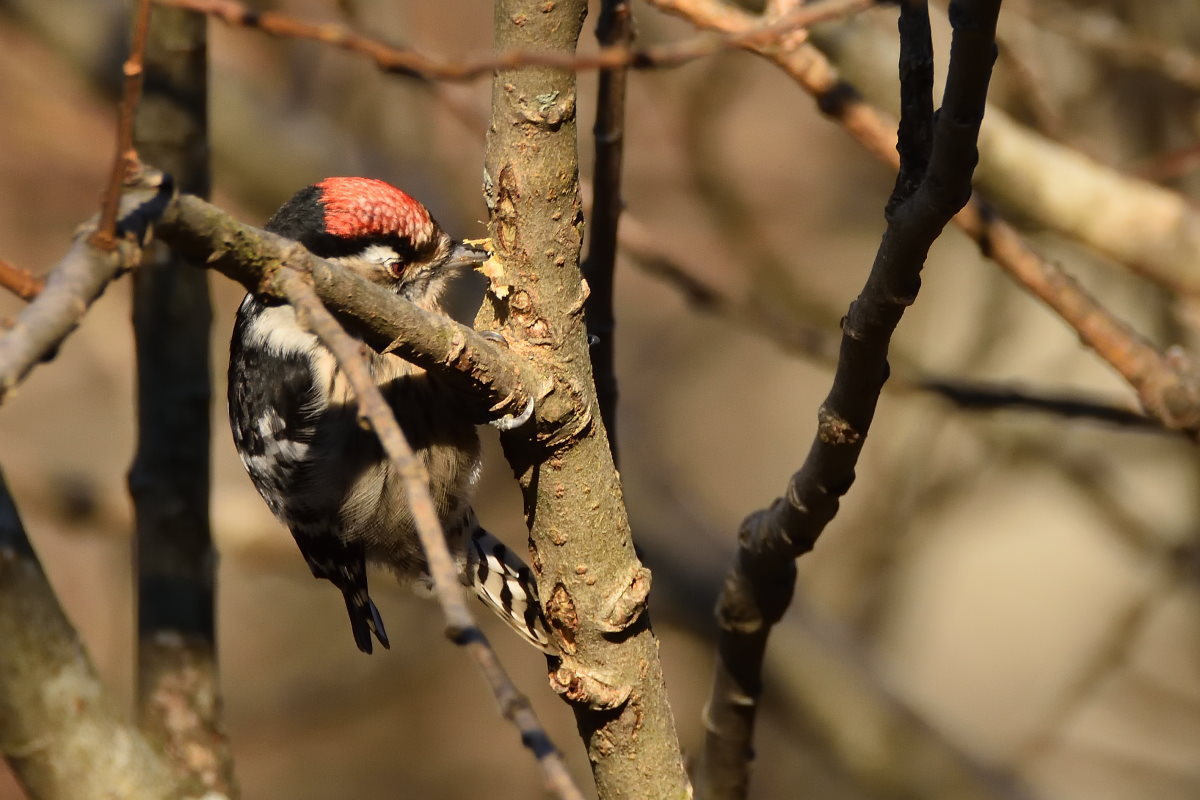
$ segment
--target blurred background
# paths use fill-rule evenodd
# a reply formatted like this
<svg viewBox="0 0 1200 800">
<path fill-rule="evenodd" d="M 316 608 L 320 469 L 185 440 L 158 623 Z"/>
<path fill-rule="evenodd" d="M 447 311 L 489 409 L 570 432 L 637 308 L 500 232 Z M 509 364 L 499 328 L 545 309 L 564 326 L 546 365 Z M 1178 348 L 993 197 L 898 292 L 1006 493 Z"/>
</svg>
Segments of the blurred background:
<svg viewBox="0 0 1200 800">
<path fill-rule="evenodd" d="M 1200 796 L 1200 616 L 1196 447 L 1177 436 L 1021 411 L 968 412 L 911 386 L 919 375 L 987 381 L 1032 391 L 1077 392 L 1134 410 L 1135 396 L 1055 317 L 1013 284 L 952 228 L 932 250 L 920 299 L 904 318 L 894 345 L 895 388 L 885 392 L 853 488 L 814 552 L 801 560 L 797 602 L 771 641 L 752 796 L 842 798 L 1012 797 L 1180 800 Z M 659 251 L 720 292 L 811 329 L 816 343 L 803 358 L 740 326 L 692 307 L 678 289 L 623 257 L 617 270 L 621 472 L 636 537 L 655 576 L 652 612 L 685 750 L 697 753 L 713 655 L 711 609 L 742 518 L 778 496 L 806 453 L 831 375 L 828 342 L 871 265 L 894 176 L 819 114 L 812 100 L 772 66 L 745 53 L 728 53 L 678 68 L 630 75 L 623 192 L 629 218 Z M 538 772 L 466 657 L 443 638 L 437 607 L 376 574 L 372 590 L 393 637 L 393 649 L 366 658 L 354 648 L 337 592 L 312 579 L 288 534 L 269 515 L 235 457 L 224 413 L 225 350 L 241 288 L 214 274 L 213 529 L 220 555 L 219 643 L 227 725 L 245 798 L 541 797 Z M 485 230 L 480 188 L 490 82 L 430 88 L 380 73 L 351 54 L 210 23 L 214 202 L 256 225 L 296 189 L 330 174 L 383 177 L 419 197 L 454 236 L 479 237 Z M 103 676 L 121 702 L 132 706 L 131 510 L 124 479 L 135 448 L 130 283 L 112 285 L 51 364 L 39 368 L 0 411 L 0 461 L 42 561 Z M 991 100 L 1031 126 L 1106 164 L 1163 182 L 1195 199 L 1200 86 L 1128 55 L 1132 43 L 1194 59 L 1200 54 L 1200 19 L 1191 0 L 1044 4 L 1009 0 L 1001 16 L 1002 51 Z M 119 0 L 0 0 L 0 257 L 40 274 L 65 253 L 74 228 L 95 212 L 110 164 L 126 10 Z M 448 58 L 490 50 L 491 11 L 480 3 L 289 0 L 267 5 L 309 19 L 332 20 Z M 1194 306 L 1027 220 L 1033 241 L 1158 344 L 1195 343 Z M 547 688 L 542 658 L 481 614 L 483 625 L 583 785 L 591 781 L 569 709 Z M 489 429 L 488 458 L 477 507 L 483 524 L 520 549 L 525 541 L 518 491 Z M 894 36 L 895 9 L 879 9 L 824 30 L 827 41 Z M 635 5 L 642 45 L 694 36 L 689 25 Z M 589 174 L 595 74 L 580 76 L 581 170 Z M 9 775 L 0 774 L 2 800 L 24 797 Z M 21 301 L 3 295 L 0 318 L 13 315 Z M 946 22 L 937 15 L 939 53 L 946 53 Z"/>
</svg>

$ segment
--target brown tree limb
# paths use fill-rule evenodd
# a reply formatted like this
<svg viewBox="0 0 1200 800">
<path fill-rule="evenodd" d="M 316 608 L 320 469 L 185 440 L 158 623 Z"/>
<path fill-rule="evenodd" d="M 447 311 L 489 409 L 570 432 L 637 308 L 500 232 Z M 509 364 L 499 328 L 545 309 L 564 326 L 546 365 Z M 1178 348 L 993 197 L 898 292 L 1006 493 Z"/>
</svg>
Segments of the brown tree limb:
<svg viewBox="0 0 1200 800">
<path fill-rule="evenodd" d="M 28 301 L 33 299 L 44 289 L 44 281 L 31 273 L 0 258 L 0 285 L 22 300 Z"/>
<path fill-rule="evenodd" d="M 191 781 L 199 794 L 207 791 L 236 796 L 232 758 L 222 722 L 215 633 L 215 557 L 209 523 L 211 375 L 210 342 L 211 315 L 207 272 L 191 268 L 160 243 L 150 243 L 133 281 L 133 320 L 137 365 L 137 450 L 127 478 L 136 519 L 137 631 L 137 691 L 141 727 L 167 754 L 181 778 Z M 171 173 L 178 189 L 206 197 L 209 190 L 207 131 L 207 18 L 184 11 L 162 8 L 153 14 L 145 47 L 145 87 L 134 128 L 134 143 L 141 157 Z"/>
<path fill-rule="evenodd" d="M 563 659 L 551 683 L 572 705 L 600 798 L 686 797 L 690 792 L 664 683 L 658 649 L 645 608 L 651 576 L 635 554 L 619 480 L 598 410 L 582 316 L 586 290 L 578 265 L 582 220 L 576 142 L 576 84 L 573 72 L 543 67 L 497 71 L 492 88 L 492 117 L 485 162 L 485 197 L 491 210 L 490 233 L 503 269 L 502 292 L 490 291 L 475 324 L 503 331 L 516 354 L 530 358 L 554 378 L 554 391 L 545 399 L 559 403 L 566 413 L 506 434 L 501 440 L 523 494 L 542 603 Z M 587 7 L 585 0 L 561 0 L 551 6 L 537 0 L 500 0 L 495 7 L 496 47 L 506 51 L 549 50 L 567 60 L 574 51 Z"/>
<path fill-rule="evenodd" d="M 849 490 L 887 373 L 887 353 L 891 335 L 906 307 L 915 300 L 927 251 L 943 228 L 970 197 L 970 180 L 977 158 L 976 144 L 995 54 L 994 35 L 1000 0 L 953 0 L 951 16 L 955 21 L 947 86 L 936 122 L 932 116 L 932 63 L 925 3 L 902 2 L 900 75 L 902 79 L 901 170 L 887 210 L 888 225 L 867 282 L 845 317 L 841 350 L 832 388 L 818 412 L 818 432 L 802 468 L 792 477 L 785 497 L 743 521 L 735 564 L 727 576 L 718 604 L 718 662 L 705 718 L 707 731 L 700 784 L 702 798 L 734 798 L 746 796 L 764 650 L 771 629 L 790 604 L 795 578 L 795 559 L 812 548 L 818 536 L 837 512 L 840 497 Z"/>
<path fill-rule="evenodd" d="M 78 236 L 66 255 L 47 276 L 43 290 L 18 314 L 11 327 L 0 336 L 0 403 L 42 361 L 50 357 L 79 323 L 86 312 L 111 280 L 138 263 L 141 256 L 140 241 L 145 235 L 152 221 L 167 207 L 170 197 L 169 185 L 161 185 L 150 192 L 140 192 L 135 196 L 125 198 L 125 206 L 131 209 L 119 220 L 117 246 L 111 251 L 102 250 L 92 244 L 88 235 Z"/>
<path fill-rule="evenodd" d="M 594 138 L 595 161 L 588 235 L 588 251 L 581 268 L 591 292 L 586 308 L 586 322 L 589 335 L 594 337 L 591 352 L 593 374 L 601 417 L 604 421 L 614 458 L 618 460 L 617 419 L 618 389 L 615 371 L 614 279 L 620 215 L 622 211 L 621 180 L 624 138 L 625 94 L 627 67 L 601 70 L 599 77 Z M 603 0 L 596 30 L 596 37 L 602 48 L 629 48 L 635 38 L 630 0 Z"/>
<path fill-rule="evenodd" d="M 175 780 L 170 766 L 129 721 L 124 720 L 102 683 L 41 568 L 2 476 L 0 476 L 0 643 L 0 752 L 29 796 L 41 800 L 70 800 L 74 798 L 107 796 L 143 800 L 182 798 L 185 794 Z"/>
<path fill-rule="evenodd" d="M 151 0 L 138 0 L 136 9 L 130 53 L 123 66 L 124 82 L 123 95 L 119 111 L 116 150 L 110 175 L 102 200 L 99 223 L 90 243 L 98 249 L 110 252 L 116 248 L 117 219 L 122 187 L 128 182 L 137 168 L 138 156 L 134 144 L 134 124 L 143 86 L 143 66 L 150 19 Z"/>
<path fill-rule="evenodd" d="M 339 24 L 308 22 L 277 12 L 253 10 L 235 0 L 153 0 L 156 4 L 187 9 L 217 17 L 229 25 L 255 28 L 274 36 L 312 40 L 367 57 L 386 72 L 440 81 L 472 81 L 489 75 L 498 70 L 511 70 L 526 67 L 553 67 L 577 71 L 626 69 L 655 69 L 675 67 L 731 49 L 774 40 L 812 24 L 848 15 L 870 7 L 876 0 L 822 0 L 800 7 L 777 21 L 719 39 L 699 38 L 679 43 L 636 49 L 619 46 L 604 47 L 593 55 L 566 54 L 545 51 L 535 42 L 526 49 L 516 49 L 454 61 L 424 54 L 363 35 Z"/>
<path fill-rule="evenodd" d="M 429 487 L 429 479 L 425 469 L 412 450 L 387 403 L 371 375 L 359 343 L 349 335 L 326 309 L 305 275 L 286 268 L 279 271 L 277 281 L 287 300 L 296 308 L 298 320 L 334 354 L 338 366 L 354 390 L 361 415 L 371 426 L 402 481 L 426 559 L 436 596 L 447 622 L 446 636 L 469 651 L 487 680 L 503 713 L 519 730 L 523 742 L 536 755 L 549 791 L 563 800 L 582 800 L 583 794 L 575 787 L 559 755 L 526 698 L 516 689 L 467 607 L 455 563 L 448 547 Z"/>
<path fill-rule="evenodd" d="M 1145 410 L 1169 428 L 1189 432 L 1200 426 L 1200 367 L 1182 350 L 1163 354 L 1091 296 L 1059 266 L 1042 258 L 1019 233 L 977 194 L 953 221 L 979 244 L 982 253 L 1006 271 L 1019 284 L 1055 310 L 1093 350 L 1134 387 Z M 898 167 L 894 127 L 887 117 L 864 101 L 858 90 L 840 76 L 828 59 L 811 44 L 787 44 L 751 49 L 779 66 L 816 100 L 819 108 L 880 160 Z M 743 30 L 757 24 L 756 17 L 718 0 L 650 0 L 655 6 L 688 19 L 695 25 L 724 32 Z M 1038 166 L 1029 172 L 1065 186 L 1077 185 L 1073 171 L 1082 159 L 1057 145 L 1046 144 L 1038 149 Z M 1095 187 L 1088 195 L 1112 198 L 1114 207 L 1127 208 L 1128 193 L 1118 184 L 1089 167 L 1086 173 L 1097 180 L 1076 175 Z M 1154 218 L 1179 221 L 1181 217 L 1158 201 L 1149 202 Z M 1143 187 L 1171 207 L 1175 204 L 1161 196 L 1173 194 L 1144 183 Z M 1200 222 L 1190 225 L 1185 216 L 1178 233 L 1193 230 L 1200 236 Z M 989 124 L 994 130 L 1002 113 L 989 108 Z M 1036 188 L 1026 186 L 1023 196 L 1045 198 Z M 1171 252 L 1187 253 L 1187 244 L 1176 242 Z M 997 169 L 985 161 L 979 172 Z M 1090 207 L 1076 202 L 1071 208 Z M 1049 152 L 1058 147 L 1059 156 Z M 1200 238 L 1194 251 L 1200 252 Z"/>
</svg>

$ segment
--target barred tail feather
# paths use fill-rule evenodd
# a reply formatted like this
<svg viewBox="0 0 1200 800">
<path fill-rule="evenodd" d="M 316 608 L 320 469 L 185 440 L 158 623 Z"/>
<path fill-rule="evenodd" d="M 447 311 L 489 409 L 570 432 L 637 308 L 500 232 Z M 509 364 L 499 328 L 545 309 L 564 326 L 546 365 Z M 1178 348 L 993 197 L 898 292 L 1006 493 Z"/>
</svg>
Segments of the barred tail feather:
<svg viewBox="0 0 1200 800">
<path fill-rule="evenodd" d="M 466 578 L 480 600 L 494 611 L 527 642 L 547 653 L 556 654 L 557 650 L 550 642 L 549 630 L 539 603 L 537 586 L 531 570 L 521 559 L 499 540 L 477 525 L 468 534 L 466 552 Z"/>
</svg>

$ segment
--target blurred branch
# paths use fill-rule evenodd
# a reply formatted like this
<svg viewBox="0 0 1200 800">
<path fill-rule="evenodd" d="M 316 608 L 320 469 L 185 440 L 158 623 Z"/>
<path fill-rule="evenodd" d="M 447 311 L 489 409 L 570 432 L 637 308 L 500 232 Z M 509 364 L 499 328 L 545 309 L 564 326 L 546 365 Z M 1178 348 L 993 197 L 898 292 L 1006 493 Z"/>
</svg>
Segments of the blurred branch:
<svg viewBox="0 0 1200 800">
<path fill-rule="evenodd" d="M 51 588 L 27 537 L 15 505 L 0 474 L 0 643 L 0 752 L 29 796 L 41 800 L 71 800 L 84 797 L 119 797 L 134 800 L 160 800 L 189 796 L 174 780 L 170 766 L 143 737 L 141 733 L 122 719 Z"/>
<path fill-rule="evenodd" d="M 334 355 L 340 369 L 354 390 L 361 415 L 371 426 L 401 479 L 425 555 L 436 595 L 447 622 L 447 635 L 471 654 L 490 685 L 504 716 L 516 725 L 524 743 L 535 755 L 543 771 L 547 787 L 556 797 L 573 800 L 584 797 L 573 783 L 558 752 L 542 727 L 527 699 L 516 689 L 466 605 L 454 560 L 449 551 L 429 487 L 429 480 L 424 466 L 418 461 L 370 372 L 370 368 L 362 353 L 360 343 L 351 337 L 325 308 L 317 294 L 301 273 L 285 268 L 279 271 L 278 283 L 286 298 L 296 309 L 298 318 Z"/>
<path fill-rule="evenodd" d="M 742 299 L 704 280 L 665 250 L 656 238 L 631 218 L 622 228 L 621 239 L 624 252 L 638 264 L 643 271 L 676 289 L 694 309 L 722 319 L 773 342 L 785 352 L 826 364 L 836 364 L 839 338 L 826 327 L 808 322 L 793 313 L 781 313 L 757 290 Z M 894 370 L 885 388 L 889 391 L 923 391 L 932 393 L 965 411 L 1026 410 L 1064 417 L 1085 419 L 1127 428 L 1161 433 L 1169 432 L 1158 420 L 1121 406 L 1117 401 L 1096 399 L 1074 394 L 1056 394 L 1009 385 L 930 375 L 908 369 Z"/>
<path fill-rule="evenodd" d="M 1194 267 L 1200 259 L 1200 211 L 1183 195 L 1110 168 L 1069 147 L 1056 143 L 1020 124 L 1001 109 L 989 106 L 980 138 L 981 158 L 975 181 L 982 194 L 1002 207 L 1017 210 L 1023 217 L 1084 244 L 1172 290 L 1190 294 L 1200 293 L 1200 275 Z M 893 38 L 869 25 L 835 25 L 814 29 L 809 41 L 830 59 L 875 102 L 887 108 L 895 91 L 890 63 L 896 49 Z M 778 62 L 783 53 L 768 55 Z"/>
<path fill-rule="evenodd" d="M 91 238 L 91 244 L 98 249 L 110 252 L 116 248 L 117 219 L 122 188 L 135 172 L 138 162 L 137 152 L 134 146 L 134 125 L 143 85 L 143 66 L 150 19 L 151 0 L 137 0 L 131 49 L 123 67 L 124 81 L 123 93 L 118 120 L 116 151 L 109 180 L 103 196 L 98 226 Z"/>
<path fill-rule="evenodd" d="M 731 49 L 775 41 L 809 25 L 855 13 L 874 5 L 876 0 L 820 0 L 798 8 L 777 21 L 718 39 L 704 37 L 678 43 L 637 49 L 620 46 L 603 47 L 596 54 L 559 53 L 536 49 L 507 51 L 453 61 L 424 54 L 360 34 L 340 24 L 307 22 L 278 12 L 253 10 L 234 0 L 153 0 L 156 4 L 187 9 L 217 17 L 229 25 L 254 28 L 273 36 L 312 40 L 367 57 L 383 71 L 427 79 L 450 81 L 469 81 L 488 76 L 498 70 L 510 70 L 528 67 L 551 67 L 575 71 L 625 69 L 655 69 L 675 67 Z"/>
<path fill-rule="evenodd" d="M 28 301 L 33 299 L 44 289 L 44 281 L 31 273 L 0 258 L 0 285 L 21 299 Z"/>
<path fill-rule="evenodd" d="M 1128 68 L 1142 69 L 1156 73 L 1185 88 L 1200 92 L 1200 56 L 1187 49 L 1159 39 L 1151 39 L 1138 34 L 1109 14 L 1077 5 L 1039 0 L 1039 2 L 1018 6 L 1018 10 L 1025 10 L 1040 29 L 1048 30 L 1092 50 L 1109 62 Z"/>
<path fill-rule="evenodd" d="M 574 73 L 564 69 L 535 68 L 497 70 L 492 84 L 492 123 L 488 130 L 484 184 L 492 240 L 504 272 L 504 293 L 490 292 L 476 318 L 476 327 L 498 329 L 508 338 L 514 353 L 526 354 L 556 380 L 551 396 L 565 408 L 558 424 L 531 431 L 529 425 L 504 435 L 500 441 L 521 487 L 543 607 L 563 657 L 550 683 L 570 704 L 587 751 L 599 798 L 686 797 L 691 793 L 646 606 L 652 578 L 635 553 L 620 481 L 598 409 L 582 312 L 587 292 L 578 263 L 582 234 L 577 141 L 577 87 Z M 495 7 L 495 40 L 498 48 L 517 52 L 538 48 L 571 62 L 587 7 L 586 0 L 560 0 L 551 6 L 539 0 L 500 0 Z"/>
<path fill-rule="evenodd" d="M 982 253 L 1003 268 L 1018 283 L 1053 309 L 1080 337 L 1134 387 L 1145 410 L 1170 428 L 1189 432 L 1200 426 L 1200 369 L 1191 357 L 1179 349 L 1163 354 L 1093 298 L 1059 266 L 1042 258 L 1024 240 L 1019 233 L 976 194 L 954 220 L 979 246 Z M 842 125 L 856 140 L 883 161 L 897 167 L 896 137 L 889 119 L 864 101 L 858 91 L 840 76 L 826 57 L 812 45 L 803 43 L 796 46 L 753 48 L 780 67 L 815 99 L 821 111 Z M 696 25 L 728 32 L 754 26 L 757 18 L 716 0 L 649 0 L 658 7 L 684 17 Z M 1058 186 L 1077 185 L 1067 162 L 1054 161 L 1029 172 Z M 1128 197 L 1118 185 L 1105 185 L 1087 193 L 1088 197 L 1106 197 L 1106 208 L 1122 205 Z M 1168 213 L 1159 208 L 1151 217 L 1179 221 L 1183 230 L 1195 230 L 1200 253 L 1200 216 L 1192 225 L 1178 213 Z M 1072 200 L 1071 214 L 1090 213 L 1097 204 Z M 1024 200 L 1045 197 L 1036 187 L 1024 187 Z M 1178 196 L 1143 183 L 1144 189 L 1178 201 Z M 989 107 L 987 116 L 994 131 L 1001 112 Z M 995 157 L 981 162 L 979 171 L 996 170 Z M 1088 174 L 1094 177 L 1116 175 L 1093 165 Z M 991 156 L 997 155 L 981 138 L 980 147 Z M 1084 159 L 1074 153 L 1067 161 L 1078 164 Z M 1041 150 L 1059 146 L 1045 143 Z"/>
<path fill-rule="evenodd" d="M 115 250 L 105 251 L 93 245 L 87 232 L 77 236 L 69 251 L 47 276 L 43 291 L 17 315 L 12 327 L 0 335 L 0 403 L 21 382 L 38 363 L 51 357 L 62 342 L 73 330 L 110 281 L 139 261 L 141 254 L 139 243 L 146 234 L 150 225 L 167 207 L 171 186 L 161 183 L 148 189 L 154 194 L 140 192 L 135 196 L 126 196 L 124 204 L 128 210 L 119 221 Z"/>
<path fill-rule="evenodd" d="M 137 451 L 127 479 L 136 517 L 137 631 L 137 691 L 142 726 L 165 750 L 181 777 L 194 781 L 199 790 L 235 794 L 232 757 L 222 726 L 214 618 L 216 556 L 212 545 L 209 519 L 211 376 L 209 345 L 211 322 L 207 271 L 193 269 L 160 243 L 150 243 L 133 281 L 133 319 L 137 361 Z M 145 52 L 145 93 L 136 117 L 134 141 L 141 157 L 171 173 L 179 190 L 206 196 L 209 190 L 207 131 L 207 18 L 187 12 L 157 8 L 151 20 Z"/>
<path fill-rule="evenodd" d="M 735 563 L 727 575 L 718 604 L 718 662 L 705 718 L 707 733 L 701 771 L 702 798 L 739 798 L 747 794 L 754 725 L 762 684 L 762 664 L 768 636 L 791 602 L 796 573 L 795 559 L 809 550 L 837 511 L 840 497 L 849 490 L 888 370 L 887 354 L 890 338 L 906 307 L 915 300 L 928 248 L 970 196 L 970 179 L 978 156 L 976 147 L 995 51 L 994 34 L 1000 0 L 955 0 L 952 5 L 954 25 L 948 80 L 941 109 L 935 121 L 932 102 L 933 67 L 927 12 L 923 2 L 902 2 L 900 15 L 902 103 L 899 152 L 902 161 L 897 183 L 887 206 L 887 228 L 866 284 L 844 319 L 841 351 L 832 388 L 818 412 L 818 432 L 802 468 L 790 480 L 786 497 L 743 521 Z"/>
<path fill-rule="evenodd" d="M 582 268 L 591 293 L 586 309 L 586 322 L 589 334 L 596 337 L 591 352 L 593 374 L 601 416 L 605 424 L 615 461 L 618 457 L 617 422 L 618 389 L 615 372 L 614 279 L 619 221 L 623 208 L 621 185 L 627 69 L 623 67 L 600 71 L 594 134 L 595 159 L 588 250 Z M 602 49 L 618 47 L 628 49 L 634 38 L 633 20 L 629 0 L 602 0 L 596 35 Z"/>
</svg>

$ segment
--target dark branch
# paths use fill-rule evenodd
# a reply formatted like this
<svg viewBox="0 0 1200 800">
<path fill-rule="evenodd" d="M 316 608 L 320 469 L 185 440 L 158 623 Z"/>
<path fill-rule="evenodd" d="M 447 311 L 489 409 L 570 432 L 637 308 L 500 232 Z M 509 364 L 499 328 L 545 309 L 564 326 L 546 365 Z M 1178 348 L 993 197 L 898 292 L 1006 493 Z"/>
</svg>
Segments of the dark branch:
<svg viewBox="0 0 1200 800">
<path fill-rule="evenodd" d="M 840 499 L 854 482 L 855 470 L 888 371 L 887 354 L 892 332 L 919 290 L 921 270 L 931 243 L 971 195 L 970 179 L 977 159 L 976 143 L 995 54 L 994 33 L 1000 0 L 954 0 L 950 6 L 954 30 L 947 90 L 934 129 L 930 151 L 918 139 L 924 130 L 927 26 L 922 4 L 903 4 L 901 29 L 910 33 L 901 40 L 900 73 L 903 81 L 918 84 L 903 89 L 905 115 L 917 114 L 920 119 L 901 122 L 900 136 L 915 135 L 918 140 L 900 143 L 901 175 L 910 175 L 916 186 L 909 191 L 910 181 L 901 180 L 889 205 L 888 225 L 867 282 L 844 320 L 841 350 L 832 388 L 818 412 L 818 432 L 802 467 L 790 480 L 785 497 L 743 521 L 736 562 L 727 576 L 718 604 L 718 663 L 706 719 L 708 731 L 702 768 L 701 797 L 744 798 L 748 789 L 754 723 L 762 684 L 762 660 L 770 630 L 790 604 L 795 578 L 795 559 L 809 550 L 838 509 Z M 927 168 L 920 162 L 924 152 L 931 152 Z"/>
<path fill-rule="evenodd" d="M 614 277 L 617 247 L 618 225 L 623 206 L 620 188 L 624 138 L 626 67 L 602 70 L 599 76 L 596 119 L 594 125 L 595 162 L 588 249 L 582 268 L 591 293 L 586 309 L 586 322 L 589 334 L 595 338 L 591 353 L 593 374 L 601 416 L 605 423 L 610 447 L 616 461 L 618 453 L 616 424 L 618 393 L 615 371 Z M 628 47 L 634 39 L 632 12 L 628 0 L 603 0 L 595 36 L 603 48 Z"/>
<path fill-rule="evenodd" d="M 211 314 L 207 272 L 191 268 L 160 243 L 151 243 L 133 280 L 133 320 L 137 362 L 137 451 L 127 479 L 136 518 L 137 672 L 139 715 L 143 728 L 171 758 L 178 775 L 191 781 L 198 793 L 234 794 L 233 763 L 221 720 L 214 618 L 216 559 L 209 530 L 211 381 L 210 346 Z M 207 197 L 209 186 L 207 130 L 207 18 L 175 9 L 154 10 L 145 50 L 145 90 L 134 128 L 134 141 L 140 157 L 170 172 L 180 190 Z"/>
</svg>

